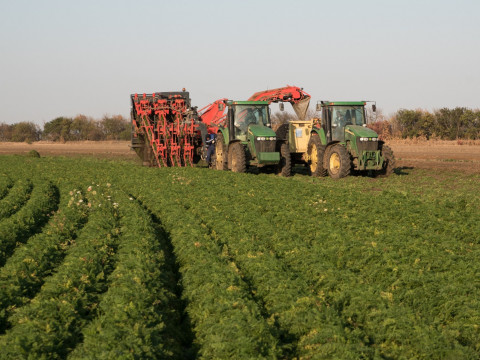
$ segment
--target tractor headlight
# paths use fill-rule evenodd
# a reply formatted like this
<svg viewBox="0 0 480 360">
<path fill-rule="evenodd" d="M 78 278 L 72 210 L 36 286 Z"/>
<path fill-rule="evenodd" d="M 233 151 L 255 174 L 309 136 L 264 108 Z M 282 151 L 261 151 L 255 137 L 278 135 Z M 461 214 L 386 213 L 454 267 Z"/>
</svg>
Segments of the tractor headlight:
<svg viewBox="0 0 480 360">
<path fill-rule="evenodd" d="M 368 141 L 368 138 L 362 137 L 361 136 L 360 141 Z"/>
<path fill-rule="evenodd" d="M 370 139 L 373 141 L 378 141 L 378 138 L 374 138 L 376 137 Z"/>
<path fill-rule="evenodd" d="M 270 137 L 269 140 L 274 141 L 276 140 L 276 137 Z"/>
<path fill-rule="evenodd" d="M 265 137 L 260 137 L 260 140 L 264 141 L 265 139 Z"/>
</svg>

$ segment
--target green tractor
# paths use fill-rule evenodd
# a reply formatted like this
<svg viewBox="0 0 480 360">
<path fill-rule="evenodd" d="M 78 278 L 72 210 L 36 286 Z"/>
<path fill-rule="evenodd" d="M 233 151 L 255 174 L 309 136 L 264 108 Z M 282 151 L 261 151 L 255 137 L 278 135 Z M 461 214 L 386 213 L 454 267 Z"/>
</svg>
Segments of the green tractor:
<svg viewBox="0 0 480 360">
<path fill-rule="evenodd" d="M 287 142 L 277 142 L 276 134 L 271 128 L 269 108 L 267 101 L 234 101 L 228 100 L 224 102 L 227 107 L 226 121 L 223 126 L 219 127 L 216 138 L 215 157 L 215 169 L 224 170 L 230 169 L 234 172 L 245 172 L 249 166 L 262 167 L 269 167 L 274 169 L 277 174 L 284 176 L 290 176 L 291 170 L 291 163 L 290 154 Z"/>
<path fill-rule="evenodd" d="M 317 111 L 321 111 L 321 119 L 314 119 L 306 121 L 291 121 L 285 129 L 293 161 L 306 163 L 309 167 L 312 176 L 324 176 L 329 175 L 333 178 L 340 178 L 348 176 L 353 171 L 365 171 L 377 175 L 392 175 L 395 165 L 395 159 L 392 150 L 379 139 L 376 132 L 366 127 L 366 115 L 365 110 L 366 102 L 336 102 L 322 101 L 317 104 Z M 375 105 L 372 105 L 373 111 L 375 111 Z"/>
</svg>

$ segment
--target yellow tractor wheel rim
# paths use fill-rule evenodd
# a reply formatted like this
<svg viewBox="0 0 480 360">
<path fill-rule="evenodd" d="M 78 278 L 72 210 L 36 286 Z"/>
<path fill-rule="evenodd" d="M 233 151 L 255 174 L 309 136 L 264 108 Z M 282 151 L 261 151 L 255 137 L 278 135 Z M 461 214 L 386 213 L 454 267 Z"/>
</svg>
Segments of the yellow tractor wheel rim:
<svg viewBox="0 0 480 360">
<path fill-rule="evenodd" d="M 311 159 L 310 168 L 312 172 L 315 172 L 317 168 L 318 164 L 318 159 L 316 146 L 314 144 L 312 147 Z"/>
<path fill-rule="evenodd" d="M 339 172 L 341 161 L 340 163 L 340 158 L 338 153 L 332 153 L 329 160 L 330 166 L 330 171 L 335 174 Z"/>
</svg>

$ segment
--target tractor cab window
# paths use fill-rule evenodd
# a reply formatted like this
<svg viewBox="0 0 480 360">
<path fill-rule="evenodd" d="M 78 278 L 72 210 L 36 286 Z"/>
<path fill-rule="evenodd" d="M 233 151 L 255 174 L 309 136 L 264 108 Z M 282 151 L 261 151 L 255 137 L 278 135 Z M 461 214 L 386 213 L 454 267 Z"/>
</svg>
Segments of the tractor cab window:
<svg viewBox="0 0 480 360">
<path fill-rule="evenodd" d="M 332 123 L 332 132 L 333 140 L 344 141 L 344 129 L 346 125 L 356 125 L 361 126 L 365 123 L 364 114 L 364 106 L 333 106 L 331 115 Z"/>
<path fill-rule="evenodd" d="M 246 135 L 248 126 L 253 124 L 256 125 L 270 126 L 269 116 L 268 111 L 268 106 L 262 105 L 236 105 L 234 109 L 234 121 L 236 136 L 241 136 Z"/>
</svg>

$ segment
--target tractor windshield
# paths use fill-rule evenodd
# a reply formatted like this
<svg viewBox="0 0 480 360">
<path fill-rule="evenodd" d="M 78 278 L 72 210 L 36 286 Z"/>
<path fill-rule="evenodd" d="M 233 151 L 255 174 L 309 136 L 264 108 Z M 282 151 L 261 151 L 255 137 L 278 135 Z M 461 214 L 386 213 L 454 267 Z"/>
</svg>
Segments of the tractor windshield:
<svg viewBox="0 0 480 360">
<path fill-rule="evenodd" d="M 268 106 L 264 105 L 236 105 L 234 109 L 234 124 L 237 131 L 237 135 L 245 135 L 247 131 L 248 125 L 254 124 L 257 125 L 270 126 L 270 122 L 268 110 Z"/>
<path fill-rule="evenodd" d="M 335 125 L 339 127 L 343 127 L 346 125 L 357 125 L 361 126 L 365 123 L 364 114 L 364 106 L 333 106 L 332 110 L 332 125 Z"/>
<path fill-rule="evenodd" d="M 335 105 L 331 107 L 332 140 L 344 141 L 345 132 L 345 125 L 356 125 L 361 126 L 365 123 L 364 110 L 364 106 L 358 105 Z"/>
</svg>

